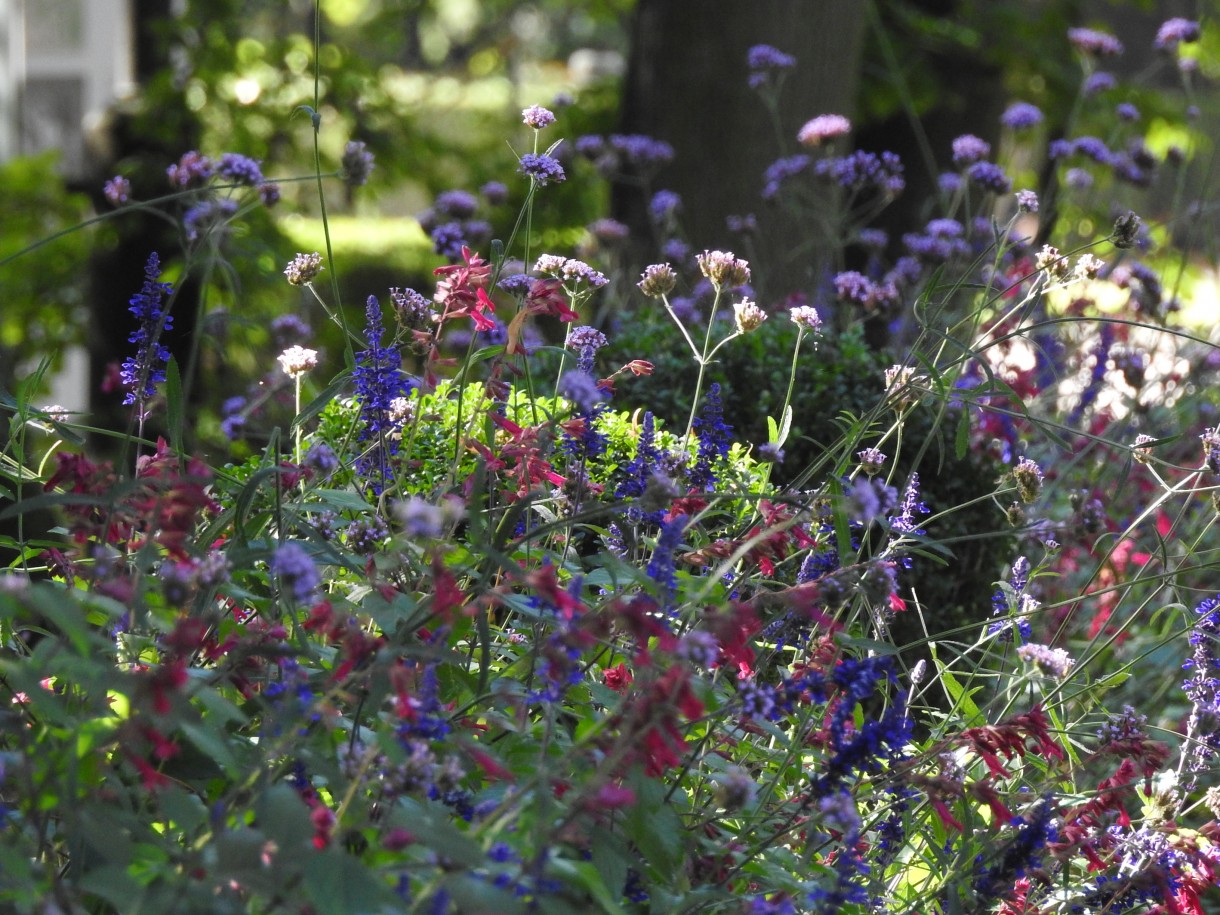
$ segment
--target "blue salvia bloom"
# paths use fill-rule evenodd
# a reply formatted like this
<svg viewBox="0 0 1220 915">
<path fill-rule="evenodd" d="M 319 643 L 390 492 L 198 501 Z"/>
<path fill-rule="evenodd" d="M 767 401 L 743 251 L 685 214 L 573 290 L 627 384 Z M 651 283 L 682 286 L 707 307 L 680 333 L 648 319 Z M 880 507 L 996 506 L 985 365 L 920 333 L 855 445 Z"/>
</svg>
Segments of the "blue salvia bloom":
<svg viewBox="0 0 1220 915">
<path fill-rule="evenodd" d="M 1002 616 L 1006 619 L 989 623 L 988 633 L 994 635 L 998 633 L 1001 641 L 1012 642 L 1014 630 L 1020 634 L 1022 641 L 1028 641 L 1032 635 L 1032 630 L 1028 615 L 1030 611 L 1037 609 L 1038 603 L 1026 592 L 1031 568 L 1029 561 L 1024 557 L 1019 557 L 1013 564 L 1009 581 L 1012 590 L 1011 595 L 1002 588 L 996 591 L 992 598 L 993 616 Z"/>
<path fill-rule="evenodd" d="M 161 333 L 172 328 L 172 316 L 164 310 L 164 298 L 172 292 L 172 284 L 159 282 L 161 272 L 158 254 L 153 251 L 149 256 L 145 270 L 145 280 L 140 292 L 131 298 L 129 310 L 137 318 L 137 327 L 128 338 L 128 342 L 136 344 L 136 353 L 123 362 L 120 375 L 123 386 L 128 390 L 123 404 L 143 403 L 156 394 L 156 385 L 166 379 L 165 368 L 170 358 L 169 350 L 160 342 Z"/>
<path fill-rule="evenodd" d="M 716 459 L 727 456 L 733 428 L 724 422 L 720 397 L 720 385 L 713 382 L 707 393 L 703 412 L 694 422 L 694 428 L 698 435 L 698 446 L 695 463 L 690 473 L 690 483 L 698 489 L 711 489 L 717 479 L 711 467 Z"/>
<path fill-rule="evenodd" d="M 899 514 L 890 521 L 891 529 L 902 534 L 922 535 L 926 532 L 918 526 L 917 515 L 929 513 L 927 506 L 921 501 L 919 491 L 920 483 L 918 473 L 912 473 L 910 481 L 904 492 Z"/>
<path fill-rule="evenodd" d="M 674 559 L 674 553 L 680 544 L 688 519 L 685 514 L 680 514 L 669 520 L 662 522 L 660 532 L 654 552 L 646 571 L 647 575 L 656 583 L 663 599 L 662 603 L 663 609 L 669 610 L 673 607 L 676 590 L 676 571 Z"/>
<path fill-rule="evenodd" d="M 1034 809 L 1014 818 L 1007 827 L 1016 830 L 1016 835 L 1005 847 L 992 866 L 977 865 L 973 888 L 975 895 L 981 899 L 996 899 L 1011 889 L 1015 880 L 1040 867 L 1041 853 L 1049 842 L 1055 841 L 1057 832 L 1052 819 L 1055 809 L 1049 799 L 1044 798 L 1035 805 Z"/>
<path fill-rule="evenodd" d="M 637 444 L 635 457 L 623 469 L 623 478 L 614 491 L 619 499 L 637 498 L 643 494 L 648 480 L 657 469 L 660 454 L 655 444 L 655 420 L 652 412 L 646 412 L 641 423 L 641 429 Z"/>
<path fill-rule="evenodd" d="M 360 411 L 359 441 L 369 443 L 369 447 L 356 461 L 356 469 L 369 479 L 369 486 L 378 496 L 385 489 L 390 477 L 390 461 L 397 452 L 398 442 L 392 434 L 397 428 L 390 416 L 391 404 L 394 399 L 405 395 L 410 386 L 400 372 L 401 358 L 395 346 L 382 346 L 383 328 L 381 310 L 376 296 L 367 299 L 365 337 L 368 348 L 356 354 L 356 365 L 353 374 Z"/>
<path fill-rule="evenodd" d="M 1210 760 L 1220 754 L 1220 729 L 1215 724 L 1220 718 L 1220 600 L 1208 597 L 1194 609 L 1200 618 L 1193 627 L 1189 641 L 1194 650 L 1190 659 L 1182 666 L 1194 674 L 1183 683 L 1183 688 L 1193 707 L 1188 722 L 1188 735 L 1192 740 L 1190 771 L 1205 769 Z"/>
</svg>

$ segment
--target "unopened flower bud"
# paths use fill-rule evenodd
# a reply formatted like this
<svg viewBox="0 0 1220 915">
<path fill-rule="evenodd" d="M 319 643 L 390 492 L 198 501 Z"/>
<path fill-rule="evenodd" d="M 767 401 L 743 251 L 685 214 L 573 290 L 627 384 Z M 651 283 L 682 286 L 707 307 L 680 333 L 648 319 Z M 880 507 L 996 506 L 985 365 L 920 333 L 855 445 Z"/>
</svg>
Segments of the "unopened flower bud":
<svg viewBox="0 0 1220 915">
<path fill-rule="evenodd" d="M 1024 525 L 1026 521 L 1026 513 L 1020 502 L 1013 502 L 1005 512 L 1007 523 L 1013 527 L 1020 527 Z"/>
<path fill-rule="evenodd" d="M 1138 237 L 1141 220 L 1134 212 L 1129 211 L 1125 215 L 1121 216 L 1116 220 L 1110 240 L 1115 247 L 1121 249 L 1127 249 L 1134 246 Z"/>
</svg>

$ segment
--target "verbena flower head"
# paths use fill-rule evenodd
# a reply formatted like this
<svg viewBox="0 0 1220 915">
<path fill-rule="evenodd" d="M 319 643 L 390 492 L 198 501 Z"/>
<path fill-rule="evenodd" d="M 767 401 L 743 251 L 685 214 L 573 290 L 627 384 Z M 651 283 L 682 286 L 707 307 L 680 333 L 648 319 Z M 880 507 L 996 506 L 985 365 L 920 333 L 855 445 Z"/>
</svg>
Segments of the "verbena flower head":
<svg viewBox="0 0 1220 915">
<path fill-rule="evenodd" d="M 524 124 L 536 130 L 540 130 L 554 123 L 556 119 L 554 113 L 543 107 L 535 105 L 525 108 L 522 112 L 522 118 Z"/>
<path fill-rule="evenodd" d="M 810 147 L 817 147 L 830 140 L 849 134 L 852 128 L 851 122 L 846 117 L 836 114 L 822 114 L 805 123 L 798 132 L 797 139 L 802 145 Z"/>
<path fill-rule="evenodd" d="M 223 178 L 235 183 L 242 184 L 252 187 L 259 187 L 264 181 L 259 161 L 237 153 L 224 153 L 216 169 L 217 174 Z"/>
<path fill-rule="evenodd" d="M 987 159 L 991 152 L 991 144 L 970 133 L 955 138 L 952 143 L 952 156 L 954 165 L 959 169 L 983 160 Z"/>
<path fill-rule="evenodd" d="M 750 48 L 747 53 L 747 62 L 750 73 L 748 77 L 748 84 L 751 88 L 759 89 L 772 83 L 786 71 L 796 66 L 796 58 L 769 45 L 759 44 Z"/>
<path fill-rule="evenodd" d="M 132 189 L 129 180 L 122 176 L 116 176 L 104 183 L 103 193 L 108 202 L 117 207 L 128 202 Z"/>
<path fill-rule="evenodd" d="M 882 470 L 885 463 L 888 459 L 887 455 L 880 451 L 879 448 L 871 447 L 860 451 L 857 454 L 861 469 L 870 477 L 874 476 Z"/>
<path fill-rule="evenodd" d="M 298 345 L 294 345 L 285 350 L 277 357 L 285 374 L 295 379 L 301 376 L 316 367 L 318 359 L 318 354 L 316 350 L 304 348 Z"/>
<path fill-rule="evenodd" d="M 1014 102 L 1008 106 L 1001 116 L 1001 123 L 1010 129 L 1016 131 L 1027 130 L 1040 124 L 1044 119 L 1042 111 L 1035 105 L 1025 102 Z"/>
<path fill-rule="evenodd" d="M 702 254 L 696 256 L 697 263 L 702 273 L 716 286 L 722 289 L 745 285 L 750 282 L 750 271 L 746 261 L 738 258 L 731 252 L 705 250 Z"/>
<path fill-rule="evenodd" d="M 966 175 L 969 182 L 983 190 L 998 194 L 1006 194 L 1011 190 L 1012 182 L 1001 166 L 988 162 L 976 162 L 967 168 Z"/>
<path fill-rule="evenodd" d="M 738 332 L 742 334 L 748 333 L 758 328 L 769 316 L 751 300 L 744 299 L 733 304 L 734 319 Z"/>
<path fill-rule="evenodd" d="M 1037 193 L 1031 190 L 1024 189 L 1016 193 L 1017 202 L 1020 212 L 1033 214 L 1038 212 L 1039 208 L 1039 199 Z"/>
<path fill-rule="evenodd" d="M 281 545 L 274 554 L 271 560 L 271 569 L 283 588 L 290 594 L 296 603 L 304 605 L 312 603 L 316 598 L 321 582 L 321 578 L 310 554 L 299 543 L 289 542 Z"/>
<path fill-rule="evenodd" d="M 1021 501 L 1027 504 L 1035 502 L 1041 491 L 1044 477 L 1041 468 L 1033 461 L 1026 457 L 1022 457 L 1012 472 Z"/>
<path fill-rule="evenodd" d="M 1117 105 L 1115 109 L 1115 113 L 1119 120 L 1131 123 L 1139 120 L 1140 116 L 1139 109 L 1132 103 L 1124 102 Z"/>
<path fill-rule="evenodd" d="M 833 181 L 849 190 L 875 189 L 891 196 L 897 195 L 905 189 L 904 168 L 900 159 L 895 153 L 886 151 L 879 154 L 867 151 L 859 150 L 842 157 L 821 160 L 814 165 L 816 175 Z"/>
<path fill-rule="evenodd" d="M 322 257 L 317 251 L 310 254 L 298 253 L 289 263 L 284 270 L 284 274 L 291 285 L 300 286 L 308 284 L 323 270 Z"/>
<path fill-rule="evenodd" d="M 1025 643 L 1017 648 L 1017 654 L 1019 658 L 1035 667 L 1043 673 L 1056 679 L 1063 679 L 1069 674 L 1075 663 L 1066 650 L 1036 643 Z"/>
<path fill-rule="evenodd" d="M 165 370 L 170 357 L 169 351 L 160 341 L 162 334 L 172 328 L 172 316 L 164 311 L 164 298 L 172 292 L 172 284 L 158 282 L 161 274 L 158 254 L 154 252 L 149 256 L 145 269 L 145 278 L 141 291 L 131 298 L 129 310 L 137 319 L 137 327 L 128 338 L 128 342 L 136 344 L 136 353 L 123 362 L 120 372 L 120 379 L 127 392 L 123 402 L 127 405 L 143 403 L 156 394 L 156 385 L 166 379 Z"/>
<path fill-rule="evenodd" d="M 350 187 L 362 186 L 366 183 L 374 165 L 374 155 L 367 148 L 366 144 L 361 141 L 349 141 L 346 145 L 340 163 L 345 183 Z"/>
<path fill-rule="evenodd" d="M 1082 92 L 1085 97 L 1091 97 L 1108 91 L 1114 88 L 1118 83 L 1112 73 L 1104 71 L 1096 71 L 1087 77 L 1082 87 Z"/>
<path fill-rule="evenodd" d="M 823 323 L 820 315 L 814 306 L 796 306 L 789 310 L 790 320 L 804 331 L 819 333 Z"/>
<path fill-rule="evenodd" d="M 503 182 L 497 181 L 490 181 L 481 186 L 479 191 L 488 204 L 495 206 L 502 204 L 507 201 L 509 192 L 507 187 Z"/>
<path fill-rule="evenodd" d="M 212 160 L 197 151 L 189 151 L 180 158 L 179 162 L 172 165 L 167 169 L 167 176 L 171 185 L 182 189 L 200 186 L 214 174 L 214 165 Z"/>
<path fill-rule="evenodd" d="M 662 190 L 656 191 L 649 204 L 649 213 L 654 223 L 664 224 L 671 219 L 681 210 L 682 204 L 680 195 L 670 190 Z"/>
<path fill-rule="evenodd" d="M 808 169 L 813 160 L 808 155 L 800 154 L 794 156 L 777 159 L 764 172 L 764 185 L 761 195 L 764 200 L 770 200 L 777 196 L 784 182 Z"/>
<path fill-rule="evenodd" d="M 1078 51 L 1089 56 L 1102 57 L 1118 56 L 1123 53 L 1124 48 L 1121 42 L 1114 36 L 1105 32 L 1088 28 L 1073 28 L 1068 30 L 1068 40 Z"/>
<path fill-rule="evenodd" d="M 561 164 L 553 157 L 544 153 L 540 154 L 528 153 L 520 157 L 518 171 L 534 180 L 540 187 L 552 183 L 560 183 L 565 180 L 566 174 Z"/>
<path fill-rule="evenodd" d="M 1154 47 L 1159 50 L 1175 50 L 1179 44 L 1196 42 L 1202 37 L 1199 22 L 1179 17 L 1175 17 L 1167 20 L 1159 26 L 1154 42 Z"/>
</svg>

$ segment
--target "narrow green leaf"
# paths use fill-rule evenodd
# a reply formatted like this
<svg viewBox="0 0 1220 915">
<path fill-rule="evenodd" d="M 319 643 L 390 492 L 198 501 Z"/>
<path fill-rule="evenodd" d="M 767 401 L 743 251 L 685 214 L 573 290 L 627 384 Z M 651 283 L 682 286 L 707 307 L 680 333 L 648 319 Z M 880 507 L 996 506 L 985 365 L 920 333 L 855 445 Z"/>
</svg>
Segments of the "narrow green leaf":
<svg viewBox="0 0 1220 915">
<path fill-rule="evenodd" d="M 960 415 L 956 432 L 955 445 L 955 452 L 957 460 L 962 460 L 967 453 L 969 444 L 970 424 L 969 411 L 967 407 L 963 406 Z"/>
<path fill-rule="evenodd" d="M 182 382 L 178 365 L 175 359 L 171 355 L 166 368 L 166 379 L 165 392 L 167 404 L 167 423 L 171 446 L 176 453 L 182 453 L 185 441 L 184 428 L 184 396 Z"/>
</svg>

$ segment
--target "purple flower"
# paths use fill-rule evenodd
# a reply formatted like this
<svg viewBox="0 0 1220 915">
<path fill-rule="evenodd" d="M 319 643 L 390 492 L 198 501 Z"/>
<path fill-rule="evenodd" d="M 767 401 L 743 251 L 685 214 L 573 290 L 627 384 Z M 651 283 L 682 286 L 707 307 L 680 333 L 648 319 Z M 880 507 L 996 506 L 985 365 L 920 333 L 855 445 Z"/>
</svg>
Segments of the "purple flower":
<svg viewBox="0 0 1220 915">
<path fill-rule="evenodd" d="M 543 107 L 535 105 L 525 108 L 522 112 L 522 118 L 524 124 L 536 130 L 542 129 L 554 123 L 556 119 L 554 113 Z"/>
<path fill-rule="evenodd" d="M 119 206 L 127 202 L 132 190 L 129 180 L 122 176 L 117 176 L 105 182 L 103 192 L 106 199 L 114 206 Z"/>
<path fill-rule="evenodd" d="M 1159 28 L 1154 41 L 1154 47 L 1160 50 L 1174 50 L 1179 43 L 1192 43 L 1198 41 L 1201 36 L 1201 31 L 1199 22 L 1178 17 L 1166 20 Z"/>
<path fill-rule="evenodd" d="M 213 175 L 214 167 L 212 161 L 197 151 L 192 150 L 183 154 L 178 163 L 170 166 L 167 170 L 167 176 L 171 185 L 180 188 L 186 188 L 200 185 Z"/>
<path fill-rule="evenodd" d="M 374 155 L 368 151 L 365 143 L 361 141 L 349 141 L 346 145 L 340 163 L 345 183 L 350 187 L 362 186 L 366 183 L 374 165 Z"/>
<path fill-rule="evenodd" d="M 702 413 L 695 419 L 693 427 L 698 435 L 698 445 L 695 464 L 689 474 L 691 485 L 699 489 L 710 489 L 717 480 L 712 468 L 715 460 L 727 456 L 732 434 L 732 427 L 724 422 L 722 408 L 719 383 L 713 383 L 709 388 Z"/>
<path fill-rule="evenodd" d="M 1120 120 L 1128 122 L 1138 121 L 1140 117 L 1139 109 L 1133 104 L 1124 102 L 1117 105 L 1115 109 L 1115 113 Z"/>
<path fill-rule="evenodd" d="M 264 181 L 259 161 L 237 153 L 225 153 L 221 157 L 217 172 L 220 176 L 236 183 L 254 187 L 261 185 Z"/>
<path fill-rule="evenodd" d="M 279 580 L 281 587 L 288 591 L 296 603 L 304 605 L 314 602 L 321 583 L 320 576 L 309 553 L 299 543 L 289 542 L 280 546 L 272 557 L 270 565 L 272 572 Z"/>
<path fill-rule="evenodd" d="M 769 84 L 784 71 L 796 67 L 796 58 L 769 45 L 759 44 L 750 48 L 747 53 L 747 63 L 749 68 L 748 85 L 754 89 L 759 89 Z"/>
<path fill-rule="evenodd" d="M 228 198 L 206 200 L 188 209 L 183 216 L 183 226 L 187 239 L 192 242 L 215 229 L 221 229 L 238 211 L 238 201 Z"/>
<path fill-rule="evenodd" d="M 558 383 L 558 393 L 572 404 L 578 412 L 587 417 L 594 415 L 599 404 L 606 400 L 606 392 L 598 386 L 594 378 L 589 374 L 579 369 L 575 369 L 564 373 Z"/>
<path fill-rule="evenodd" d="M 394 345 L 382 346 L 383 327 L 380 306 L 376 297 L 370 296 L 366 303 L 366 321 L 365 336 L 368 348 L 355 354 L 356 364 L 353 374 L 361 422 L 357 437 L 360 442 L 369 443 L 366 451 L 356 459 L 356 468 L 361 474 L 372 477 L 367 483 L 374 493 L 379 495 L 388 483 L 390 475 L 389 461 L 397 452 L 398 442 L 393 433 L 397 431 L 397 425 L 391 417 L 392 401 L 406 394 L 410 386 L 400 371 L 401 357 Z"/>
<path fill-rule="evenodd" d="M 524 296 L 529 290 L 535 279 L 524 273 L 516 273 L 503 277 L 497 284 L 499 288 L 511 295 L 518 296 Z"/>
<path fill-rule="evenodd" d="M 836 114 L 824 114 L 816 117 L 804 124 L 798 133 L 797 138 L 802 145 L 810 147 L 817 147 L 829 140 L 848 134 L 851 130 L 851 123 L 846 117 Z"/>
<path fill-rule="evenodd" d="M 549 183 L 559 183 L 565 180 L 566 176 L 563 168 L 557 160 L 547 154 L 539 154 L 527 153 L 521 157 L 518 171 L 534 180 L 540 186 L 545 186 Z"/>
<path fill-rule="evenodd" d="M 649 204 L 649 212 L 652 219 L 655 223 L 662 224 L 674 216 L 682 207 L 681 197 L 675 192 L 668 190 L 660 190 L 654 194 Z"/>
<path fill-rule="evenodd" d="M 1103 71 L 1098 71 L 1093 73 L 1086 79 L 1082 89 L 1083 94 L 1088 97 L 1113 89 L 1116 84 L 1115 77 L 1110 73 Z"/>
<path fill-rule="evenodd" d="M 1121 55 L 1124 49 L 1122 43 L 1114 36 L 1108 33 L 1088 28 L 1073 28 L 1068 30 L 1068 40 L 1080 53 L 1100 57 Z"/>
<path fill-rule="evenodd" d="M 808 155 L 800 154 L 794 156 L 778 159 L 769 166 L 764 173 L 764 186 L 761 196 L 768 200 L 777 196 L 784 181 L 806 170 L 812 161 Z"/>
<path fill-rule="evenodd" d="M 617 134 L 609 136 L 609 146 L 620 155 L 627 164 L 638 167 L 663 165 L 674 159 L 674 149 L 669 143 L 641 134 Z"/>
<path fill-rule="evenodd" d="M 1114 156 L 1101 138 L 1091 136 L 1081 136 L 1072 141 L 1072 152 L 1102 164 L 1110 164 Z"/>
<path fill-rule="evenodd" d="M 331 447 L 324 442 L 317 442 L 309 448 L 303 458 L 303 465 L 313 471 L 322 479 L 328 478 L 339 469 L 340 463 L 338 458 Z"/>
<path fill-rule="evenodd" d="M 954 166 L 960 169 L 986 159 L 990 155 L 991 147 L 989 143 L 972 134 L 965 134 L 954 139 L 952 143 L 952 153 Z"/>
<path fill-rule="evenodd" d="M 1006 127 L 1015 131 L 1027 130 L 1041 123 L 1044 117 L 1042 111 L 1035 105 L 1025 102 L 1013 102 L 1001 115 L 1001 123 Z"/>
<path fill-rule="evenodd" d="M 645 573 L 656 583 L 663 599 L 662 604 L 663 609 L 668 610 L 672 609 L 676 592 L 676 572 L 673 554 L 681 544 L 688 519 L 686 515 L 680 514 L 662 523 L 653 554 Z"/>
<path fill-rule="evenodd" d="M 258 186 L 258 191 L 260 199 L 264 206 L 271 207 L 278 203 L 281 197 L 281 190 L 279 184 L 274 182 L 264 182 Z"/>
<path fill-rule="evenodd" d="M 480 188 L 480 192 L 488 204 L 495 206 L 506 202 L 508 195 L 508 189 L 506 185 L 498 181 L 491 181 L 486 183 Z"/>
<path fill-rule="evenodd" d="M 474 194 L 464 190 L 449 190 L 438 195 L 434 203 L 434 209 L 455 219 L 467 219 L 474 215 L 478 206 L 478 201 Z"/>
<path fill-rule="evenodd" d="M 154 252 L 149 255 L 145 270 L 145 278 L 141 291 L 129 300 L 129 311 L 136 317 L 137 327 L 128 338 L 128 342 L 137 344 L 136 354 L 122 363 L 120 375 L 122 384 L 127 390 L 123 404 L 143 404 L 156 393 L 156 384 L 166 380 L 165 368 L 170 358 L 169 350 L 160 341 L 161 334 L 172 328 L 172 316 L 163 309 L 163 299 L 172 292 L 172 284 L 158 282 L 161 273 L 158 254 Z"/>
<path fill-rule="evenodd" d="M 1037 193 L 1031 190 L 1025 189 L 1017 192 L 1016 196 L 1019 210 L 1024 213 L 1037 213 L 1039 209 L 1039 199 Z"/>
<path fill-rule="evenodd" d="M 435 253 L 450 259 L 460 258 L 463 247 L 467 247 L 467 234 L 464 224 L 458 221 L 452 221 L 435 226 L 431 231 L 430 235 Z"/>
<path fill-rule="evenodd" d="M 966 171 L 966 176 L 970 183 L 986 191 L 998 194 L 1006 194 L 1011 190 L 1012 182 L 1001 167 L 993 163 L 979 161 L 969 166 Z"/>
<path fill-rule="evenodd" d="M 951 195 L 955 194 L 961 190 L 964 184 L 963 180 L 960 174 L 953 172 L 947 172 L 941 174 L 938 178 L 938 187 L 941 192 L 946 195 Z"/>
<path fill-rule="evenodd" d="M 815 164 L 815 173 L 820 177 L 827 178 L 850 190 L 878 189 L 892 195 L 898 194 L 905 188 L 904 169 L 900 159 L 895 153 L 887 151 L 880 154 L 859 150 L 846 156 L 822 160 Z"/>
<path fill-rule="evenodd" d="M 599 242 L 605 244 L 611 244 L 623 241 L 629 237 L 630 231 L 629 227 L 623 223 L 608 217 L 604 217 L 596 220 L 587 227 L 591 235 Z"/>
</svg>

